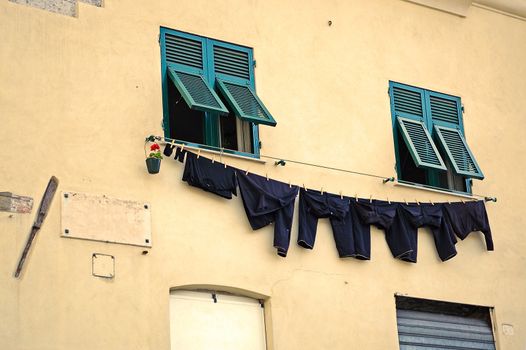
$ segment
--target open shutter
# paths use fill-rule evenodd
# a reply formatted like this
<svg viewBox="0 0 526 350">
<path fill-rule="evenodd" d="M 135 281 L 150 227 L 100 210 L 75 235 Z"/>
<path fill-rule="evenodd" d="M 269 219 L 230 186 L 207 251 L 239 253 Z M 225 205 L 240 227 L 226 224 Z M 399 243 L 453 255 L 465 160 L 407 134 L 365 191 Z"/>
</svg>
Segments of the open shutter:
<svg viewBox="0 0 526 350">
<path fill-rule="evenodd" d="M 397 309 L 397 319 L 400 350 L 426 349 L 430 350 L 453 349 L 495 350 L 495 344 L 491 327 L 483 320 L 469 317 L 456 316 L 420 311 Z"/>
<path fill-rule="evenodd" d="M 483 179 L 484 176 L 471 151 L 468 146 L 466 141 L 459 129 L 436 125 L 435 126 L 435 131 L 438 137 L 439 142 L 446 153 L 454 168 L 455 173 L 465 176 L 479 179 Z"/>
<path fill-rule="evenodd" d="M 227 108 L 219 98 L 205 78 L 206 70 L 206 56 L 205 43 L 204 39 L 193 35 L 182 33 L 165 32 L 162 41 L 163 52 L 167 68 L 168 75 L 175 86 L 189 107 L 193 109 L 208 112 L 213 112 L 223 114 L 228 114 Z"/>
<path fill-rule="evenodd" d="M 447 169 L 432 139 L 423 122 L 401 117 L 397 117 L 397 121 L 403 138 L 412 157 L 415 163 L 418 167 L 442 170 L 447 170 Z"/>
<path fill-rule="evenodd" d="M 222 114 L 228 114 L 228 110 L 211 87 L 200 74 L 193 74 L 188 72 L 178 71 L 169 66 L 168 71 L 171 79 L 185 101 L 191 109 L 199 110 L 207 112 L 214 112 Z"/>
<path fill-rule="evenodd" d="M 259 124 L 274 126 L 277 124 L 275 120 L 255 93 L 249 86 L 221 80 L 217 79 L 219 89 L 235 113 L 240 119 Z"/>
<path fill-rule="evenodd" d="M 248 49 L 244 50 L 225 43 L 218 42 L 214 42 L 213 47 L 214 72 L 218 89 L 235 114 L 239 119 L 254 123 L 275 126 L 276 122 L 256 93 L 254 87 L 252 56 L 252 52 Z"/>
</svg>

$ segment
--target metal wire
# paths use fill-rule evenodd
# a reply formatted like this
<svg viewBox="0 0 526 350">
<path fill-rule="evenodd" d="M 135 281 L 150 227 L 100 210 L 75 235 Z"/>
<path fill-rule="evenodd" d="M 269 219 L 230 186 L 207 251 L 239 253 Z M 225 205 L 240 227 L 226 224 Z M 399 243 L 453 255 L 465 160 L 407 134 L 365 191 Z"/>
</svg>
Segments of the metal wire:
<svg viewBox="0 0 526 350">
<path fill-rule="evenodd" d="M 325 169 L 335 171 L 370 177 L 375 178 L 382 179 L 383 183 L 391 182 L 395 182 L 395 178 L 391 176 L 385 176 L 351 170 L 339 168 L 323 165 L 311 163 L 289 159 L 278 157 L 264 155 L 260 153 L 260 157 L 281 161 Z M 163 141 L 168 144 L 173 144 L 177 146 L 185 144 L 180 141 L 173 139 L 165 137 L 151 135 L 146 138 L 146 142 Z M 490 201 L 497 202 L 497 198 L 489 196 L 477 194 L 472 193 L 467 196 L 483 198 L 486 202 Z M 224 154 L 229 154 L 224 152 L 225 148 L 206 145 L 207 146 L 202 149 L 206 150 L 207 149 L 216 150 Z M 437 188 L 434 190 L 444 191 L 444 189 Z M 277 161 L 276 164 L 280 163 L 280 165 L 285 165 L 282 163 Z"/>
</svg>

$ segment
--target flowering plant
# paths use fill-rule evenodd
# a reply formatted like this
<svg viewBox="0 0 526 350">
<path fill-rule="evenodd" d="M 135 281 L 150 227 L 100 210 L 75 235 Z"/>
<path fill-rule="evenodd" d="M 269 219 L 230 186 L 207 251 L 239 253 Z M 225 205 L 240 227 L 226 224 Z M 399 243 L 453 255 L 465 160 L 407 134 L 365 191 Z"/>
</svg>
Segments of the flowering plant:
<svg viewBox="0 0 526 350">
<path fill-rule="evenodd" d="M 160 147 L 157 143 L 153 143 L 150 147 L 150 153 L 148 157 L 149 158 L 154 158 L 161 159 L 163 158 L 160 151 Z"/>
</svg>

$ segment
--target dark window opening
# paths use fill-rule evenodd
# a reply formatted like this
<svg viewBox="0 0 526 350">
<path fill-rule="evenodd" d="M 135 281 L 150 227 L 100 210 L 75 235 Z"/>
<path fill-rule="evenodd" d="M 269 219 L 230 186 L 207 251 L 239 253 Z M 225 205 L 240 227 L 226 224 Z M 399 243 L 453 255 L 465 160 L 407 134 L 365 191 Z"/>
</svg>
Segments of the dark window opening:
<svg viewBox="0 0 526 350">
<path fill-rule="evenodd" d="M 426 171 L 423 169 L 417 167 L 402 137 L 400 130 L 397 128 L 398 143 L 400 160 L 400 179 L 405 181 L 422 184 L 426 184 L 427 180 Z"/>
<path fill-rule="evenodd" d="M 204 144 L 205 142 L 204 134 L 205 128 L 205 113 L 203 112 L 190 109 L 173 83 L 169 81 L 168 86 L 169 117 L 170 123 L 170 138 L 198 144 Z"/>
</svg>

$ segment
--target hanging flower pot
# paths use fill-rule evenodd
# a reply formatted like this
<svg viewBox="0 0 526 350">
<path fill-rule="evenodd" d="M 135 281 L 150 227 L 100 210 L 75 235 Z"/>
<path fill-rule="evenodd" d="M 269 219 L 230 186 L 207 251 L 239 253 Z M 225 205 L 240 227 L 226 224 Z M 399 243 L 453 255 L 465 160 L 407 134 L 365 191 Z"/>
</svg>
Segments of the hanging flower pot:
<svg viewBox="0 0 526 350">
<path fill-rule="evenodd" d="M 156 174 L 159 173 L 162 158 L 160 150 L 160 146 L 156 143 L 155 143 L 150 146 L 150 153 L 147 158 L 146 162 L 148 173 L 152 174 Z"/>
<path fill-rule="evenodd" d="M 149 174 L 156 174 L 160 172 L 161 159 L 155 158 L 147 158 L 146 161 L 147 169 Z"/>
</svg>

